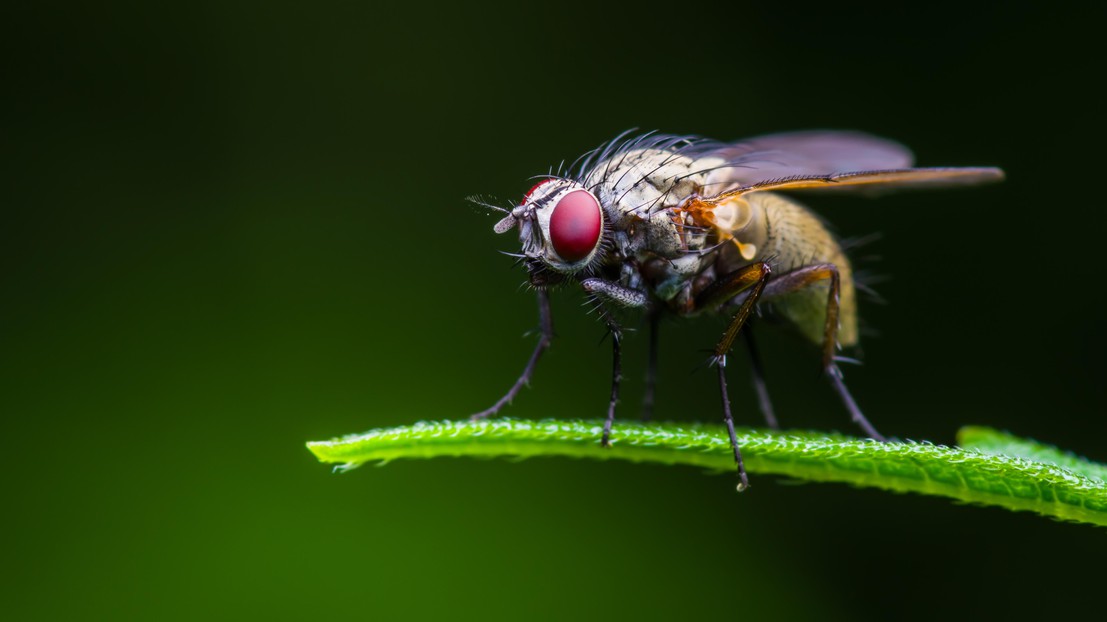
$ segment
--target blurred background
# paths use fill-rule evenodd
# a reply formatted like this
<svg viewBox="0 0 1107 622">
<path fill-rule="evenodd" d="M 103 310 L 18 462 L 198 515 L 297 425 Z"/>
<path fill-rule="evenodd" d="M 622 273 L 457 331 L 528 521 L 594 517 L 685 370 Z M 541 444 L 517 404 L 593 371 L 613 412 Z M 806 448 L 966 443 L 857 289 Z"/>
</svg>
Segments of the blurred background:
<svg viewBox="0 0 1107 622">
<path fill-rule="evenodd" d="M 4 415 L 4 605 L 11 619 L 496 619 L 773 617 L 836 619 L 1052 613 L 1099 601 L 1103 579 L 1078 565 L 1107 557 L 1104 532 L 1030 515 L 835 485 L 801 485 L 757 474 L 749 494 L 736 495 L 733 478 L 682 468 L 559 460 L 402 462 L 336 476 L 304 450 L 304 441 L 429 419 L 456 419 L 488 406 L 508 388 L 530 352 L 537 315 L 522 272 L 496 251 L 518 247 L 462 199 L 478 193 L 516 201 L 538 175 L 631 127 L 725 139 L 803 128 L 856 128 L 897 139 L 914 148 L 921 165 L 1000 165 L 1009 173 L 1003 186 L 866 199 L 807 197 L 844 237 L 883 236 L 855 252 L 860 268 L 888 277 L 876 287 L 889 304 L 864 303 L 863 366 L 845 369 L 849 385 L 875 426 L 890 436 L 951 444 L 961 424 L 993 425 L 1107 461 L 1102 268 L 1103 200 L 1094 180 L 1105 138 L 1100 112 L 1103 11 L 1072 13 L 1053 3 L 993 10 L 966 4 L 801 11 L 779 3 L 605 7 L 594 4 L 193 3 L 40 4 L 3 8 L 5 80 L 0 407 Z M 603 416 L 609 380 L 609 351 L 600 326 L 568 291 L 554 299 L 558 340 L 508 415 L 527 418 Z M 784 426 L 855 432 L 818 370 L 817 355 L 785 334 L 762 333 L 769 388 Z M 713 375 L 696 371 L 723 324 L 709 319 L 664 325 L 658 417 L 714 421 L 720 413 Z M 623 417 L 637 417 L 646 350 L 644 332 L 628 341 Z M 761 425 L 742 356 L 735 359 L 730 389 L 740 424 Z"/>
</svg>

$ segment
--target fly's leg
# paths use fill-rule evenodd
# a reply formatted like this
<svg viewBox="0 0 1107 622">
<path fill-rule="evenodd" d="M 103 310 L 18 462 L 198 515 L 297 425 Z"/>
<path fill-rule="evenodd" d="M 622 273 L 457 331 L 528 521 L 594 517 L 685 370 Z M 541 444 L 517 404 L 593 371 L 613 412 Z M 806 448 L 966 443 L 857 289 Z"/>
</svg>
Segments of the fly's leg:
<svg viewBox="0 0 1107 622">
<path fill-rule="evenodd" d="M 642 412 L 641 416 L 643 421 L 649 421 L 653 415 L 657 377 L 658 339 L 660 314 L 655 310 L 650 312 L 648 317 L 649 325 L 649 348 L 645 388 L 642 403 Z"/>
<path fill-rule="evenodd" d="M 549 346 L 553 337 L 553 326 L 548 291 L 540 289 L 537 293 L 540 329 L 541 333 L 537 344 L 522 373 L 507 393 L 488 409 L 472 415 L 471 420 L 477 420 L 482 419 L 495 415 L 498 411 L 511 402 L 523 386 L 527 385 L 542 354 Z"/>
<path fill-rule="evenodd" d="M 713 360 L 717 366 L 724 418 L 728 431 L 740 480 L 738 490 L 743 491 L 749 487 L 748 477 L 745 470 L 734 426 L 727 389 L 725 371 L 727 354 L 731 348 L 735 339 L 742 330 L 766 286 L 771 270 L 767 263 L 762 262 L 749 265 L 718 279 L 696 297 L 694 302 L 697 308 L 709 308 L 718 306 L 749 288 L 749 293 L 734 316 L 716 347 L 713 354 Z"/>
<path fill-rule="evenodd" d="M 609 406 L 601 440 L 601 446 L 609 447 L 612 430 L 622 377 L 621 372 L 621 349 L 622 329 L 604 303 L 608 302 L 627 307 L 646 307 L 649 303 L 648 295 L 643 291 L 627 287 L 597 278 L 590 278 L 581 281 L 582 287 L 597 303 L 599 312 L 612 337 L 613 351 L 612 385 Z"/>
<path fill-rule="evenodd" d="M 598 278 L 588 278 L 581 281 L 581 285 L 586 292 L 593 295 L 598 301 L 609 303 L 622 307 L 633 308 L 646 308 L 649 304 L 649 299 L 647 293 L 641 290 L 627 287 Z"/>
<path fill-rule="evenodd" d="M 612 382 L 610 399 L 601 441 L 601 447 L 611 447 L 610 439 L 619 395 L 620 383 L 622 379 L 621 370 L 621 344 L 622 334 L 621 327 L 608 317 L 606 321 L 612 338 L 613 354 Z M 605 310 L 604 315 L 608 315 Z"/>
<path fill-rule="evenodd" d="M 741 453 L 737 439 L 730 407 L 727 389 L 725 371 L 725 356 L 723 360 L 717 365 L 724 417 L 731 443 L 740 482 L 737 488 L 740 493 L 749 488 L 749 483 Z"/>
<path fill-rule="evenodd" d="M 751 362 L 751 369 L 752 383 L 758 398 L 759 406 L 769 428 L 776 430 L 780 429 L 765 382 L 763 368 L 759 352 L 753 334 L 753 321 L 748 321 L 742 333 L 745 339 Z"/>
<path fill-rule="evenodd" d="M 865 417 L 844 384 L 841 373 L 835 361 L 839 323 L 840 276 L 837 267 L 833 264 L 818 264 L 801 268 L 776 278 L 767 288 L 766 296 L 771 297 L 795 292 L 824 280 L 829 280 L 825 327 L 822 348 L 822 367 L 832 386 L 839 395 L 854 422 L 870 437 L 876 440 L 885 441 L 885 437 L 878 432 Z"/>
</svg>

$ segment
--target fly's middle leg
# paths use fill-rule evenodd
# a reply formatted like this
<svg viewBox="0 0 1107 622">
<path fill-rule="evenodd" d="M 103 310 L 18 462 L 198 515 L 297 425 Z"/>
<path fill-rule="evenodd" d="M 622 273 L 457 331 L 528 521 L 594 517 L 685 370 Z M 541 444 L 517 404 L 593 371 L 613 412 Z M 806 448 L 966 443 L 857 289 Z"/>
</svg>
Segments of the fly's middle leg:
<svg viewBox="0 0 1107 622">
<path fill-rule="evenodd" d="M 745 267 L 719 278 L 696 297 L 694 303 L 697 308 L 709 308 L 718 306 L 742 292 L 748 290 L 748 294 L 731 321 L 714 350 L 713 359 L 717 367 L 724 417 L 732 447 L 740 481 L 738 490 L 742 491 L 749 487 L 748 477 L 746 473 L 734 426 L 727 389 L 725 371 L 727 354 L 731 348 L 735 339 L 742 331 L 765 288 L 771 273 L 770 265 L 760 262 Z"/>
</svg>

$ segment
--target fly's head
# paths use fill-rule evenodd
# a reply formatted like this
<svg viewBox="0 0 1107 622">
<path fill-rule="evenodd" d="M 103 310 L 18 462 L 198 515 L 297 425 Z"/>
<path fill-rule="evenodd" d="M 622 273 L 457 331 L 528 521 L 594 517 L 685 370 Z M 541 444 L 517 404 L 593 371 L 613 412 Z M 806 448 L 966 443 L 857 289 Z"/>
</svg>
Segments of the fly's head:
<svg viewBox="0 0 1107 622">
<path fill-rule="evenodd" d="M 598 264 L 604 254 L 606 223 L 605 213 L 595 195 L 578 182 L 557 178 L 540 181 L 528 192 L 523 201 L 495 226 L 495 233 L 504 233 L 518 226 L 523 259 L 530 273 L 530 281 L 533 286 L 543 288 L 559 283 L 567 276 L 591 269 Z"/>
</svg>

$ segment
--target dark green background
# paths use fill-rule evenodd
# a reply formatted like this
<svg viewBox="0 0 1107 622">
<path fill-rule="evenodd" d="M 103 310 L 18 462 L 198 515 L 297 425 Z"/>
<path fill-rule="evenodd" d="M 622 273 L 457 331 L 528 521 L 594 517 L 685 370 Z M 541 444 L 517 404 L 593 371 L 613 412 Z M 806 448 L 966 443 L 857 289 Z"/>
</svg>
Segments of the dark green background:
<svg viewBox="0 0 1107 622">
<path fill-rule="evenodd" d="M 486 406 L 506 389 L 529 353 L 534 304 L 503 251 L 516 245 L 462 201 L 475 192 L 516 200 L 536 175 L 631 126 L 732 139 L 773 131 L 824 127 L 864 129 L 909 143 L 923 165 L 1001 165 L 1010 177 L 1003 186 L 867 199 L 809 198 L 844 236 L 884 233 L 857 256 L 881 255 L 869 270 L 891 277 L 877 288 L 891 303 L 861 308 L 878 335 L 864 340 L 865 367 L 846 369 L 851 388 L 878 428 L 897 437 L 949 443 L 962 423 L 993 425 L 1107 460 L 1102 267 L 1102 9 L 1080 5 L 988 11 L 968 5 L 790 10 L 771 2 L 600 8 L 583 4 L 290 4 L 191 3 L 3 8 L 5 80 L 0 406 L 3 413 L 5 619 L 471 619 L 662 618 L 746 619 L 759 614 L 840 619 L 1074 612 L 1102 598 L 1104 532 L 1029 515 L 832 485 L 798 485 L 756 473 L 750 493 L 735 495 L 733 479 L 681 468 L 558 460 L 410 462 L 336 476 L 304 450 L 304 441 L 425 419 L 459 418 Z M 602 329 L 567 292 L 554 303 L 560 339 L 509 414 L 521 417 L 601 417 L 610 377 Z M 806 348 L 781 335 L 764 334 L 770 387 L 785 425 L 854 432 Z M 716 320 L 665 325 L 659 416 L 714 421 L 720 412 L 712 374 L 694 371 L 721 328 Z M 623 416 L 637 412 L 645 350 L 641 336 L 631 336 Z M 741 363 L 732 370 L 732 393 L 741 423 L 760 423 Z"/>
</svg>

